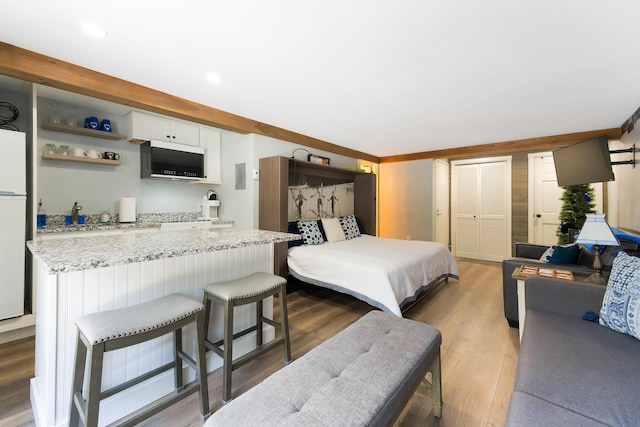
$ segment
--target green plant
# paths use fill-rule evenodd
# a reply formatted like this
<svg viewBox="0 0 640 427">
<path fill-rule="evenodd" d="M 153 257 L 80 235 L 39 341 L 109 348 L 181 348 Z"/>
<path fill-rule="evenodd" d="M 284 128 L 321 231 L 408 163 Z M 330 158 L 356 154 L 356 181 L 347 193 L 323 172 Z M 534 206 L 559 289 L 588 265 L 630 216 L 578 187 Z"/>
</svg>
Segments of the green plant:
<svg viewBox="0 0 640 427">
<path fill-rule="evenodd" d="M 569 242 L 568 229 L 581 229 L 586 219 L 586 213 L 595 213 L 594 190 L 591 184 L 583 184 L 564 187 L 564 191 L 561 199 L 563 203 L 559 214 L 560 224 L 557 232 L 558 240 L 558 244 L 565 244 Z"/>
</svg>

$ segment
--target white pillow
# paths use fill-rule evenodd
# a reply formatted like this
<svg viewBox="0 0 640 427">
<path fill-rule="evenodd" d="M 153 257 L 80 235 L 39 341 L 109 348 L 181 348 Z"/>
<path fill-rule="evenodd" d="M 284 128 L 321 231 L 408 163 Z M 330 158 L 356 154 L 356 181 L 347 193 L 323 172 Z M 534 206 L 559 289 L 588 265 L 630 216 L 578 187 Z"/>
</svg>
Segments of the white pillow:
<svg viewBox="0 0 640 427">
<path fill-rule="evenodd" d="M 540 261 L 549 262 L 549 258 L 553 255 L 554 249 L 554 247 L 552 246 L 548 248 L 539 259 Z"/>
<path fill-rule="evenodd" d="M 322 225 L 324 229 L 327 240 L 330 243 L 346 240 L 344 232 L 338 218 L 322 218 Z"/>
</svg>

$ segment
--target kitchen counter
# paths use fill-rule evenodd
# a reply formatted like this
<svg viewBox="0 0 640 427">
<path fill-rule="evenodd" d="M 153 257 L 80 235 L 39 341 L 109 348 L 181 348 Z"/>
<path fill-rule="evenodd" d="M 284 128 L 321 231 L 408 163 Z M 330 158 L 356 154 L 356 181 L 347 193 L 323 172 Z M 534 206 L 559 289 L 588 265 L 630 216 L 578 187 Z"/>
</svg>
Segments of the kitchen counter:
<svg viewBox="0 0 640 427">
<path fill-rule="evenodd" d="M 134 306 L 173 293 L 179 293 L 199 301 L 203 299 L 203 286 L 209 283 L 235 279 L 256 272 L 273 273 L 275 245 L 299 239 L 300 235 L 269 231 L 210 227 L 203 229 L 190 229 L 177 231 L 131 232 L 109 235 L 73 236 L 56 239 L 37 238 L 26 243 L 34 256 L 34 276 L 36 309 L 35 376 L 31 381 L 31 401 L 37 426 L 68 426 L 71 380 L 76 344 L 76 319 L 83 315 L 101 311 Z M 135 376 L 157 368 L 168 362 L 173 351 L 171 334 L 142 344 L 106 353 L 103 366 L 103 389 L 111 388 Z M 138 409 L 174 391 L 173 372 L 167 371 L 124 392 L 112 395 L 100 402 L 100 426 L 113 422 L 132 410 Z M 235 308 L 234 315 L 238 328 L 251 327 L 255 321 L 255 303 Z M 223 337 L 223 310 L 214 307 L 210 316 L 209 339 L 215 342 Z M 239 357 L 256 347 L 255 331 L 233 340 L 233 353 Z M 194 328 L 186 327 L 183 332 L 183 349 L 193 358 L 196 350 Z M 223 360 L 213 352 L 207 352 L 207 372 L 220 368 Z M 276 329 L 265 322 L 262 332 L 264 344 L 274 339 Z M 263 316 L 273 319 L 273 297 L 263 302 Z M 185 367 L 183 373 L 187 382 L 195 380 L 194 371 Z"/>
<path fill-rule="evenodd" d="M 102 236 L 79 238 L 69 238 L 57 240 L 28 241 L 27 245 L 36 259 L 43 265 L 49 274 L 77 271 L 117 265 L 217 251 L 254 245 L 260 245 L 299 240 L 300 235 L 277 232 L 257 230 L 219 229 L 198 229 L 139 234 L 124 234 L 112 236 Z"/>
</svg>

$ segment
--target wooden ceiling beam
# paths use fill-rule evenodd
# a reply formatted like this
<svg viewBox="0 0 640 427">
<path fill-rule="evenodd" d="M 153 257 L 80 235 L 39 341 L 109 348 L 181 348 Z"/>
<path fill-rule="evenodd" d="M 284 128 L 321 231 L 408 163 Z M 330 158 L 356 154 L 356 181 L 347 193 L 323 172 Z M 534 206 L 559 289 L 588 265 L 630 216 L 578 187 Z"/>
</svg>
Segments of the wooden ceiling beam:
<svg viewBox="0 0 640 427">
<path fill-rule="evenodd" d="M 370 154 L 354 150 L 230 113 L 111 76 L 76 65 L 20 48 L 0 41 L 0 74 L 15 78 L 80 94 L 160 114 L 243 134 L 254 133 L 325 151 L 379 163 L 379 158 Z"/>
<path fill-rule="evenodd" d="M 607 135 L 609 139 L 619 139 L 621 136 L 621 128 L 611 128 L 598 130 L 559 135 L 541 137 L 471 146 L 414 153 L 401 155 L 387 156 L 380 158 L 380 163 L 388 163 L 406 161 L 427 159 L 446 158 L 476 157 L 509 153 L 523 151 L 527 151 L 531 152 L 548 150 L 570 145 L 603 135 Z"/>
</svg>

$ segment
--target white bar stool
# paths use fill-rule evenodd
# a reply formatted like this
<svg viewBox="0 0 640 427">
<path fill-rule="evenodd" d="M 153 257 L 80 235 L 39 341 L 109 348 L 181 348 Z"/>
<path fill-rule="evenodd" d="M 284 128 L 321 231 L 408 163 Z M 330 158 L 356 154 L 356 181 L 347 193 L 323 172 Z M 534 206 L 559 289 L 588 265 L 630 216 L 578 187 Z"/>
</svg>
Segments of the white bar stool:
<svg viewBox="0 0 640 427">
<path fill-rule="evenodd" d="M 233 280 L 208 284 L 204 287 L 205 326 L 205 344 L 207 348 L 213 351 L 223 359 L 223 403 L 227 403 L 231 398 L 231 381 L 232 371 L 281 344 L 284 348 L 284 361 L 287 365 L 291 360 L 291 356 L 286 298 L 286 279 L 276 275 L 259 272 L 245 277 Z M 233 319 L 234 307 L 256 302 L 256 325 L 233 334 Z M 208 333 L 211 305 L 213 301 L 223 306 L 224 314 L 224 338 L 216 342 L 211 342 L 208 338 Z M 236 360 L 233 360 L 233 340 L 256 330 L 256 348 Z M 280 313 L 279 323 L 263 316 L 263 299 L 278 294 Z M 263 322 L 281 328 L 281 337 L 263 345 Z"/>
<path fill-rule="evenodd" d="M 176 393 L 167 395 L 150 405 L 119 420 L 118 425 L 133 425 L 168 407 L 179 400 L 198 390 L 200 394 L 200 414 L 204 420 L 210 415 L 209 408 L 204 340 L 205 336 L 204 307 L 200 302 L 179 294 L 171 294 L 155 300 L 135 306 L 84 315 L 76 320 L 78 334 L 70 416 L 70 426 L 98 426 L 98 421 L 100 400 L 113 395 L 163 372 L 173 368 Z M 101 393 L 102 370 L 104 353 L 144 342 L 173 332 L 174 350 L 174 361 L 127 381 Z M 182 327 L 192 323 L 196 324 L 197 353 L 195 360 L 182 351 Z M 196 371 L 196 381 L 184 387 L 183 380 L 183 361 Z M 87 362 L 88 379 L 85 391 L 86 399 L 82 396 L 85 368 Z"/>
</svg>

